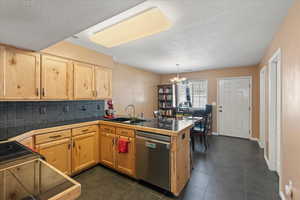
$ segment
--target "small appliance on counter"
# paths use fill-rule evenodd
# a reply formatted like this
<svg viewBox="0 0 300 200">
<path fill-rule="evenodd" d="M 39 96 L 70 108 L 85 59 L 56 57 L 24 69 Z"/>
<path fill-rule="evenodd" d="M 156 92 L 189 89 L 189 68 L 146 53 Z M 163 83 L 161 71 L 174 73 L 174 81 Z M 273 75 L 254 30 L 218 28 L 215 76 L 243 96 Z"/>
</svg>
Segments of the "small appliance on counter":
<svg viewBox="0 0 300 200">
<path fill-rule="evenodd" d="M 105 111 L 105 116 L 103 117 L 110 119 L 111 119 L 115 118 L 114 113 L 115 112 L 113 107 L 113 103 L 112 100 L 108 100 L 107 103 Z"/>
</svg>

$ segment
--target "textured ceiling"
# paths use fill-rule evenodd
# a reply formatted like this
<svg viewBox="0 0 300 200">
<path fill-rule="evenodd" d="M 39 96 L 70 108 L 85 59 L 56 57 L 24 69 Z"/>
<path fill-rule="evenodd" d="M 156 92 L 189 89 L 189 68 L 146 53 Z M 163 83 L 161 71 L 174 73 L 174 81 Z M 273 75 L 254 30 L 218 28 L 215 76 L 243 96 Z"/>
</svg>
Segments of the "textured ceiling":
<svg viewBox="0 0 300 200">
<path fill-rule="evenodd" d="M 7 44 L 27 49 L 36 50 L 40 50 L 67 38 L 74 34 L 84 30 L 89 27 L 112 17 L 144 1 L 145 0 L 0 0 L 0 43 Z"/>
<path fill-rule="evenodd" d="M 87 47 L 106 54 L 112 55 L 117 62 L 134 66 L 144 69 L 159 73 L 171 73 L 177 70 L 175 64 L 179 62 L 181 71 L 192 71 L 238 66 L 244 66 L 257 64 L 262 57 L 265 50 L 282 22 L 284 17 L 293 0 L 252 0 L 248 1 L 236 0 L 149 0 L 112 18 L 94 26 L 80 33 L 76 34 L 79 38 L 69 38 L 68 41 Z M 153 6 L 160 8 L 168 17 L 172 21 L 173 25 L 168 31 L 112 48 L 105 48 L 89 41 L 89 36 L 95 32 Z"/>
</svg>

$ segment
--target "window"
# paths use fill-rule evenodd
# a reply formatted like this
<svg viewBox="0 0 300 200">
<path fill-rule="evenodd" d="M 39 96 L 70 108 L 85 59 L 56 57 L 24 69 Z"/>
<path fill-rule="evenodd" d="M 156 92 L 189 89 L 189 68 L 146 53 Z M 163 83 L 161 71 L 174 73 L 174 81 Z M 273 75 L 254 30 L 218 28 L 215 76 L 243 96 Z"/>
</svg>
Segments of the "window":
<svg viewBox="0 0 300 200">
<path fill-rule="evenodd" d="M 207 103 L 207 99 L 208 81 L 206 80 L 190 80 L 178 84 L 177 87 L 177 100 L 178 104 L 177 106 L 181 108 L 204 108 Z"/>
</svg>

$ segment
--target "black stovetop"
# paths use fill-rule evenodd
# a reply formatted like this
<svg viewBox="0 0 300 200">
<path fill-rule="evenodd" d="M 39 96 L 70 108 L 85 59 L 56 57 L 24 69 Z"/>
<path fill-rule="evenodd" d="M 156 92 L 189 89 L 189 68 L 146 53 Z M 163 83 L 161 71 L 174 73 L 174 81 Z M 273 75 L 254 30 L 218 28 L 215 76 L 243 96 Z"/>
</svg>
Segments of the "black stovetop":
<svg viewBox="0 0 300 200">
<path fill-rule="evenodd" d="M 1 162 L 5 162 L 20 158 L 25 156 L 34 154 L 34 152 L 30 150 L 30 149 L 15 141 L 11 141 L 13 142 L 8 142 L 0 143 L 0 165 L 1 163 Z"/>
</svg>

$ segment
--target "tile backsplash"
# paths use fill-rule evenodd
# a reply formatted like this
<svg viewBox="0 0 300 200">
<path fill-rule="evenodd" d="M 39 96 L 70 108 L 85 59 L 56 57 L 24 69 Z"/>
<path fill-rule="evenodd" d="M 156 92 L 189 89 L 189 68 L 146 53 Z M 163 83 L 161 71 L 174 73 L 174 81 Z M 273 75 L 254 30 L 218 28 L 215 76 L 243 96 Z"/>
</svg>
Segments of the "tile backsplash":
<svg viewBox="0 0 300 200">
<path fill-rule="evenodd" d="M 53 124 L 57 122 L 60 122 L 100 117 L 104 115 L 104 102 L 105 101 L 101 100 L 93 101 L 62 101 L 40 102 L 0 102 L 0 140 L 4 140 L 11 137 L 21 134 L 31 129 L 35 129 L 45 127 L 49 124 Z"/>
</svg>

